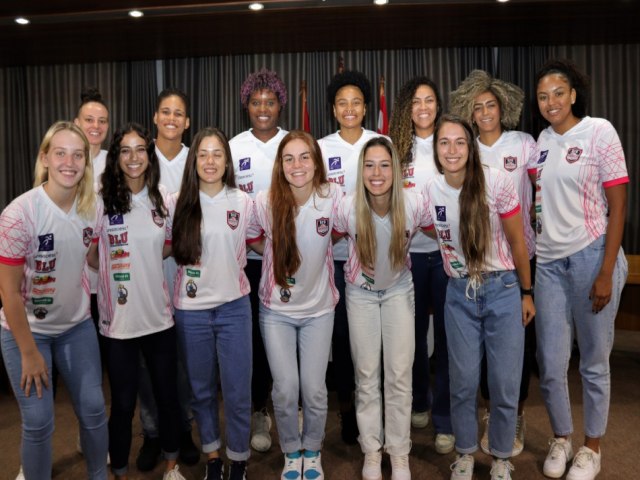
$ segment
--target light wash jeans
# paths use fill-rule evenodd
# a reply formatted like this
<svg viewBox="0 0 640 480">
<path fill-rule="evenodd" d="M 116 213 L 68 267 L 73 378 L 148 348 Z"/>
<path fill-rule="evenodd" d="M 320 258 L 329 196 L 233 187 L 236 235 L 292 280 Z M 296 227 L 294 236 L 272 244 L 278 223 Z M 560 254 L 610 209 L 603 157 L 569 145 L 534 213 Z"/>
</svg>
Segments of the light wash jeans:
<svg viewBox="0 0 640 480">
<path fill-rule="evenodd" d="M 87 465 L 87 478 L 93 480 L 107 480 L 108 429 L 102 385 L 102 373 L 97 336 L 93 322 L 90 318 L 56 336 L 33 333 L 37 348 L 43 356 L 47 366 L 50 383 L 52 367 L 54 362 L 70 395 L 75 413 L 79 421 L 81 446 Z M 51 480 L 52 456 L 51 438 L 54 431 L 54 402 L 52 385 L 42 390 L 42 398 L 38 398 L 33 386 L 29 397 L 25 396 L 24 391 L 19 387 L 22 372 L 20 351 L 10 330 L 2 329 L 1 341 L 3 358 L 20 409 L 22 420 L 22 434 L 21 461 L 25 477 L 30 480 Z"/>
<path fill-rule="evenodd" d="M 262 305 L 260 305 L 260 328 L 273 379 L 272 399 L 281 448 L 284 453 L 292 453 L 302 449 L 316 451 L 321 449 L 324 436 L 327 413 L 327 392 L 325 380 L 333 330 L 334 312 L 315 317 L 297 319 L 282 315 Z M 300 391 L 302 396 L 303 422 L 303 431 L 300 435 L 298 424 L 298 405 Z"/>
<path fill-rule="evenodd" d="M 218 378 L 218 364 L 224 404 L 225 424 L 227 445 L 226 452 L 228 459 L 235 461 L 246 461 L 250 456 L 249 443 L 250 436 L 252 355 L 251 312 L 249 297 L 246 295 L 236 300 L 223 304 L 216 308 L 204 310 L 175 310 L 176 328 L 193 394 L 192 408 L 198 426 L 203 452 L 209 453 L 220 449 L 222 443 L 220 436 L 217 392 Z"/>
<path fill-rule="evenodd" d="M 486 354 L 488 383 L 491 400 L 491 415 L 489 425 L 489 442 L 491 453 L 497 458 L 510 458 L 517 421 L 517 409 L 522 368 L 524 345 L 524 330 L 518 278 L 514 270 L 483 274 L 483 281 L 475 292 L 475 298 L 471 299 L 466 296 L 468 278 L 450 278 L 445 303 L 445 321 L 449 358 L 452 426 L 456 441 L 456 450 L 461 454 L 472 454 L 478 447 L 477 398 L 482 358 Z"/>
<path fill-rule="evenodd" d="M 583 391 L 584 429 L 586 436 L 598 438 L 605 434 L 610 402 L 610 374 L 609 357 L 612 349 L 614 334 L 614 323 L 619 305 L 620 297 L 628 272 L 628 266 L 623 251 L 619 251 L 613 276 L 611 300 L 600 313 L 593 313 L 589 293 L 602 264 L 605 239 L 604 235 L 582 250 L 570 256 L 547 263 L 537 263 L 535 293 L 537 313 L 536 318 L 537 353 L 540 369 L 540 387 L 555 435 L 563 436 L 570 435 L 573 430 L 567 375 L 575 333 L 580 353 L 580 369 Z"/>
<path fill-rule="evenodd" d="M 408 455 L 411 449 L 410 430 L 412 395 L 412 369 L 415 351 L 414 290 L 411 274 L 407 271 L 394 287 L 378 291 L 367 291 L 347 282 L 346 297 L 352 357 L 354 362 L 356 382 L 356 413 L 358 426 L 360 433 L 359 440 L 363 453 L 377 452 L 382 446 L 390 455 Z M 384 400 L 381 380 L 384 368 Z"/>
</svg>

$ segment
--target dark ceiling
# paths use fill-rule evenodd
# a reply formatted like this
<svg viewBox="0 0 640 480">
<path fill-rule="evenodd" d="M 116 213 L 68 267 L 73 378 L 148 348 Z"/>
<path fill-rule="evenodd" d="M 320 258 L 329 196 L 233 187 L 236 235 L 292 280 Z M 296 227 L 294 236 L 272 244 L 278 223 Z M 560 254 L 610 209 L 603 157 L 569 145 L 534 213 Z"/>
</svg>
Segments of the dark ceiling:
<svg viewBox="0 0 640 480">
<path fill-rule="evenodd" d="M 97 2 L 82 0 L 17 0 L 0 2 L 0 66 L 128 60 L 249 53 L 414 48 L 453 46 L 482 46 L 566 44 L 640 43 L 640 0 L 512 0 L 507 3 L 498 3 L 494 0 L 471 0 L 391 1 L 387 6 L 376 6 L 371 0 L 263 0 L 264 11 L 248 11 L 248 1 L 108 0 Z M 145 12 L 144 18 L 128 18 L 127 10 L 137 8 Z M 32 23 L 23 27 L 13 21 L 18 15 L 30 18 Z"/>
</svg>

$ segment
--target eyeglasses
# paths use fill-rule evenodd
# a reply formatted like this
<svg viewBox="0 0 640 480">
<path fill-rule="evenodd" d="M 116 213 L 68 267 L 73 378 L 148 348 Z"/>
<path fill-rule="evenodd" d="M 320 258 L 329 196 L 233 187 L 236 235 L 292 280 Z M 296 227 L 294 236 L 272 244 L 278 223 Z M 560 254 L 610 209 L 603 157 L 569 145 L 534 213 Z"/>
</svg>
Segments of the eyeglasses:
<svg viewBox="0 0 640 480">
<path fill-rule="evenodd" d="M 146 155 L 147 153 L 147 147 L 142 145 L 132 147 L 122 147 L 120 150 L 120 155 L 122 159 L 127 160 L 132 159 L 134 152 L 136 157 Z"/>
</svg>

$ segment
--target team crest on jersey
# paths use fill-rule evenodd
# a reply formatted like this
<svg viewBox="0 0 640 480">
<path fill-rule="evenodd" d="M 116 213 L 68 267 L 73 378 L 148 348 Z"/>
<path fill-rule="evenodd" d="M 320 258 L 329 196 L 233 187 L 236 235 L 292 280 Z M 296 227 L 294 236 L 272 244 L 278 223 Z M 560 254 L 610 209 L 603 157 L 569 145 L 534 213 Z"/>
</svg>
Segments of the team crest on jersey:
<svg viewBox="0 0 640 480">
<path fill-rule="evenodd" d="M 316 230 L 319 235 L 324 237 L 329 231 L 329 218 L 325 217 L 320 217 L 322 218 L 316 219 Z"/>
<path fill-rule="evenodd" d="M 540 164 L 544 163 L 548 155 L 548 150 L 545 150 L 540 152 L 540 156 L 537 162 L 539 164 Z"/>
<path fill-rule="evenodd" d="M 280 291 L 280 295 L 281 295 L 280 299 L 283 303 L 287 303 L 290 301 L 291 293 L 290 289 L 286 288 L 281 288 Z"/>
<path fill-rule="evenodd" d="M 338 170 L 342 168 L 341 165 L 341 157 L 330 157 L 329 160 L 329 170 Z"/>
<path fill-rule="evenodd" d="M 153 222 L 159 227 L 163 227 L 164 225 L 164 220 L 159 214 L 156 209 L 152 209 L 151 211 Z"/>
<path fill-rule="evenodd" d="M 126 287 L 122 284 L 119 284 L 117 288 L 117 301 L 119 305 L 123 305 L 127 303 L 128 295 L 128 291 Z"/>
<path fill-rule="evenodd" d="M 38 251 L 52 251 L 54 248 L 54 233 L 50 233 L 38 236 L 39 246 Z"/>
<path fill-rule="evenodd" d="M 36 307 L 33 312 L 35 317 L 40 320 L 43 320 L 46 316 L 48 312 L 48 310 L 43 307 Z"/>
<path fill-rule="evenodd" d="M 227 223 L 230 228 L 234 230 L 238 227 L 240 218 L 240 213 L 236 211 L 232 210 L 231 211 L 227 211 Z"/>
<path fill-rule="evenodd" d="M 504 169 L 507 171 L 511 172 L 515 170 L 517 166 L 517 157 L 513 156 L 508 156 L 503 158 L 504 165 Z"/>
<path fill-rule="evenodd" d="M 239 170 L 241 171 L 250 170 L 251 166 L 251 159 L 250 157 L 246 157 L 239 160 Z"/>
<path fill-rule="evenodd" d="M 583 151 L 583 150 L 577 147 L 573 147 L 568 150 L 566 157 L 566 161 L 569 163 L 574 163 L 579 160 L 580 157 Z"/>
<path fill-rule="evenodd" d="M 87 247 L 90 245 L 93 234 L 93 230 L 91 227 L 87 227 L 83 229 L 83 244 Z"/>
<path fill-rule="evenodd" d="M 198 287 L 193 279 L 189 279 L 186 284 L 185 287 L 186 293 L 189 298 L 195 298 Z"/>
<path fill-rule="evenodd" d="M 437 221 L 445 222 L 446 220 L 446 206 L 437 206 L 436 204 L 435 208 L 436 212 L 436 217 Z"/>
<path fill-rule="evenodd" d="M 109 225 L 120 225 L 124 224 L 123 215 L 119 214 L 115 214 L 113 215 L 109 215 Z"/>
</svg>

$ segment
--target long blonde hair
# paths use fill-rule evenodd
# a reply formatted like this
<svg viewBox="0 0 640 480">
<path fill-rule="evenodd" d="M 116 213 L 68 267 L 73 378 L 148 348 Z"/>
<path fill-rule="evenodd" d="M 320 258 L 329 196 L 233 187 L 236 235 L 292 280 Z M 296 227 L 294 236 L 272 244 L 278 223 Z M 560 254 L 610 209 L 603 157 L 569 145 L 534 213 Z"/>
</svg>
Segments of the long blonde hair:
<svg viewBox="0 0 640 480">
<path fill-rule="evenodd" d="M 42 157 L 48 154 L 51 147 L 51 142 L 54 135 L 61 131 L 67 130 L 79 136 L 83 143 L 84 148 L 85 162 L 84 174 L 78 185 L 76 195 L 77 202 L 76 209 L 78 215 L 86 219 L 92 219 L 95 215 L 95 194 L 93 182 L 93 168 L 90 155 L 90 145 L 85 135 L 80 127 L 69 121 L 58 121 L 51 126 L 44 136 L 39 149 L 35 165 L 34 178 L 34 187 L 39 186 L 48 180 L 48 169 L 42 162 Z"/>
<path fill-rule="evenodd" d="M 391 240 L 389 248 L 389 258 L 392 269 L 399 270 L 405 265 L 407 240 L 405 232 L 406 222 L 401 169 L 399 157 L 392 143 L 384 137 L 374 137 L 363 146 L 358 162 L 357 181 L 355 197 L 356 225 L 356 251 L 360 262 L 365 268 L 374 269 L 376 261 L 376 237 L 369 195 L 363 180 L 363 170 L 364 160 L 368 149 L 377 146 L 383 146 L 391 156 L 393 173 L 391 190 L 389 211 L 392 228 Z"/>
</svg>

